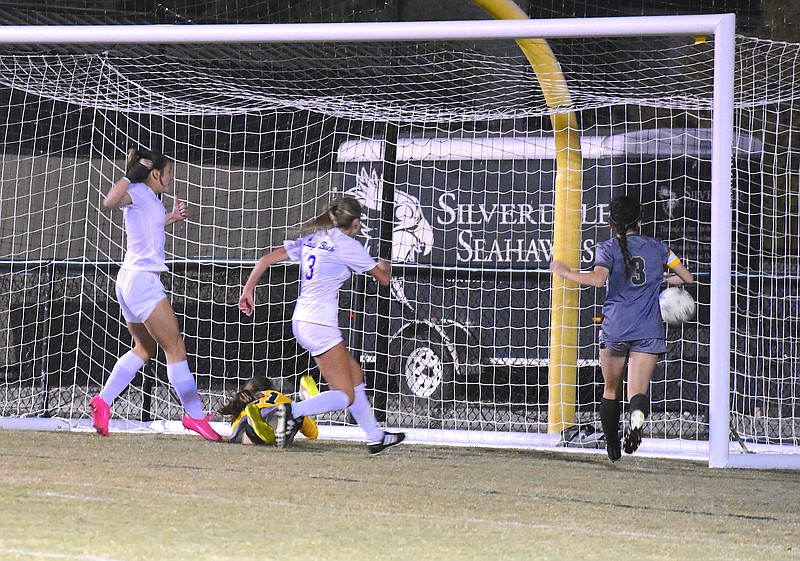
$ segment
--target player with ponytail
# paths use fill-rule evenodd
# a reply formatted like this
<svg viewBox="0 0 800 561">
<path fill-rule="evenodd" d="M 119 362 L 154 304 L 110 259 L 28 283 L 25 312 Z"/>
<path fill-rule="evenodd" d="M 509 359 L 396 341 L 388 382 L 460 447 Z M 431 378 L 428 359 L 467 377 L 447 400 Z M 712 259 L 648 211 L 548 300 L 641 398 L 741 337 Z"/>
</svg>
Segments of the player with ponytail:
<svg viewBox="0 0 800 561">
<path fill-rule="evenodd" d="M 102 436 L 109 436 L 110 405 L 125 390 L 141 367 L 155 356 L 158 346 L 165 352 L 167 366 L 167 375 L 185 410 L 183 426 L 200 434 L 208 440 L 219 441 L 221 437 L 210 425 L 204 411 L 194 377 L 188 365 L 185 344 L 180 333 L 177 319 L 160 279 L 160 274 L 168 270 L 165 261 L 165 227 L 187 218 L 187 206 L 175 196 L 171 212 L 167 214 L 160 199 L 161 195 L 168 192 L 173 178 L 173 163 L 162 154 L 147 150 L 129 150 L 126 175 L 114 184 L 106 195 L 103 204 L 106 209 L 122 208 L 127 241 L 125 257 L 116 280 L 116 295 L 134 343 L 133 348 L 118 359 L 103 389 L 89 401 L 95 430 Z"/>
<path fill-rule="evenodd" d="M 621 405 L 623 378 L 627 365 L 630 423 L 625 432 L 624 449 L 626 453 L 633 453 L 641 443 L 642 428 L 650 408 L 648 393 L 651 378 L 660 355 L 666 352 L 666 333 L 659 309 L 658 298 L 662 281 L 671 285 L 692 284 L 693 276 L 663 241 L 639 234 L 642 219 L 639 200 L 628 196 L 618 196 L 611 201 L 609 224 L 614 234 L 612 239 L 599 243 L 596 249 L 593 271 L 584 272 L 572 270 L 564 262 L 553 260 L 551 270 L 563 278 L 583 285 L 607 288 L 600 337 L 600 360 L 604 383 L 604 389 L 600 407 L 601 424 L 605 435 L 608 456 L 613 461 L 620 459 L 622 447 L 618 435 Z M 674 275 L 665 275 L 665 268 L 671 270 Z"/>
<path fill-rule="evenodd" d="M 390 281 L 390 263 L 384 260 L 375 261 L 360 242 L 354 239 L 361 227 L 361 204 L 353 197 L 343 197 L 334 201 L 321 213 L 303 227 L 305 235 L 297 239 L 284 242 L 284 246 L 261 257 L 248 278 L 239 301 L 239 308 L 249 316 L 254 310 L 254 289 L 269 266 L 285 260 L 300 261 L 300 292 L 293 315 L 292 328 L 297 341 L 313 356 L 322 376 L 331 388 L 297 404 L 281 404 L 277 411 L 276 443 L 281 448 L 290 444 L 305 417 L 347 408 L 367 435 L 369 453 L 376 454 L 404 440 L 405 434 L 384 431 L 378 424 L 366 394 L 363 369 L 345 347 L 338 323 L 338 292 L 342 285 L 355 273 L 367 273 L 386 287 Z"/>
</svg>

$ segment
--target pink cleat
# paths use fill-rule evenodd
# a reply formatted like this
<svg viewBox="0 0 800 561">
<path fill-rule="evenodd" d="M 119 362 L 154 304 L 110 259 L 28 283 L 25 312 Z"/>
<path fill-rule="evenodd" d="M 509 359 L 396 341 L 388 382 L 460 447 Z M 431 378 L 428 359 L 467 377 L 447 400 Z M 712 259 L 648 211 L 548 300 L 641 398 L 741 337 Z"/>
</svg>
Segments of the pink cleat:
<svg viewBox="0 0 800 561">
<path fill-rule="evenodd" d="M 105 437 L 109 436 L 109 422 L 111 414 L 109 405 L 98 395 L 92 398 L 89 403 L 92 414 L 93 425 L 99 435 Z"/>
<path fill-rule="evenodd" d="M 218 442 L 223 438 L 210 426 L 209 420 L 212 416 L 210 413 L 207 417 L 200 419 L 195 419 L 185 414 L 182 419 L 182 423 L 185 428 L 196 432 L 209 441 Z"/>
</svg>

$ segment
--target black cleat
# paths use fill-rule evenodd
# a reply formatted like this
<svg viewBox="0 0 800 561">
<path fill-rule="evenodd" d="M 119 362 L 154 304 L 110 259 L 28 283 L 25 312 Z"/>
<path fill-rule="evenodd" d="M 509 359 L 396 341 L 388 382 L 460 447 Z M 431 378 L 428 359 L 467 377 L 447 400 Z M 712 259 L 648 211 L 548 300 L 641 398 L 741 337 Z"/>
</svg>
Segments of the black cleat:
<svg viewBox="0 0 800 561">
<path fill-rule="evenodd" d="M 615 442 L 607 442 L 606 447 L 607 454 L 611 462 L 615 462 L 619 460 L 622 454 L 619 441 L 618 440 Z"/>
<path fill-rule="evenodd" d="M 624 441 L 624 450 L 626 454 L 631 454 L 635 452 L 638 448 L 641 443 L 642 438 L 641 435 L 641 429 L 639 428 L 629 430 L 631 431 L 626 434 Z"/>
<path fill-rule="evenodd" d="M 278 448 L 285 448 L 291 444 L 301 427 L 304 417 L 295 418 L 292 414 L 291 405 L 287 403 L 277 406 L 276 413 L 277 425 L 275 431 L 275 441 Z"/>
<path fill-rule="evenodd" d="M 386 449 L 401 443 L 405 438 L 405 434 L 401 432 L 396 433 L 390 432 L 384 432 L 382 440 L 377 442 L 368 443 L 367 447 L 371 455 L 377 455 L 381 453 Z"/>
<path fill-rule="evenodd" d="M 642 411 L 638 410 L 631 412 L 630 429 L 626 435 L 624 441 L 624 450 L 626 454 L 633 454 L 638 448 L 642 441 L 642 429 L 644 422 L 644 415 Z"/>
</svg>

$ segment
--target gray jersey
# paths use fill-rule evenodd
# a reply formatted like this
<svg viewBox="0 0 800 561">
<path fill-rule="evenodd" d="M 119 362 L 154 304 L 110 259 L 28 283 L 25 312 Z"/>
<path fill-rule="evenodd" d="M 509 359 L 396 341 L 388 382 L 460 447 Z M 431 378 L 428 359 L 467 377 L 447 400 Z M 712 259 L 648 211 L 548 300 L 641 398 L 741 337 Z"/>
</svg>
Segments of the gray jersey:
<svg viewBox="0 0 800 561">
<path fill-rule="evenodd" d="M 658 298 L 665 268 L 674 259 L 666 242 L 650 237 L 630 234 L 627 238 L 631 261 L 631 276 L 627 277 L 622 252 L 617 238 L 613 238 L 599 244 L 596 249 L 595 265 L 609 269 L 610 273 L 606 283 L 606 297 L 603 308 L 603 318 L 602 327 L 604 340 L 610 342 L 621 342 L 648 339 L 665 339 L 665 328 L 661 317 Z"/>
</svg>

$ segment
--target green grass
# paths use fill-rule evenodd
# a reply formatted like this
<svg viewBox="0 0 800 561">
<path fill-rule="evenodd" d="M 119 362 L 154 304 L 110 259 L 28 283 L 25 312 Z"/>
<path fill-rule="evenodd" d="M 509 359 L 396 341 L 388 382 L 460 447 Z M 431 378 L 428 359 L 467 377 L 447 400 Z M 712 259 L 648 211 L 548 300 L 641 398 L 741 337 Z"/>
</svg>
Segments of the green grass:
<svg viewBox="0 0 800 561">
<path fill-rule="evenodd" d="M 196 436 L 113 434 L 105 439 L 83 432 L 0 431 L 0 560 L 160 561 L 263 560 L 597 560 L 607 559 L 670 560 L 800 559 L 800 475 L 790 471 L 712 470 L 700 463 L 630 456 L 612 466 L 603 455 L 402 445 L 378 457 L 369 457 L 363 446 L 345 442 L 299 442 L 289 450 L 209 443 Z"/>
</svg>

